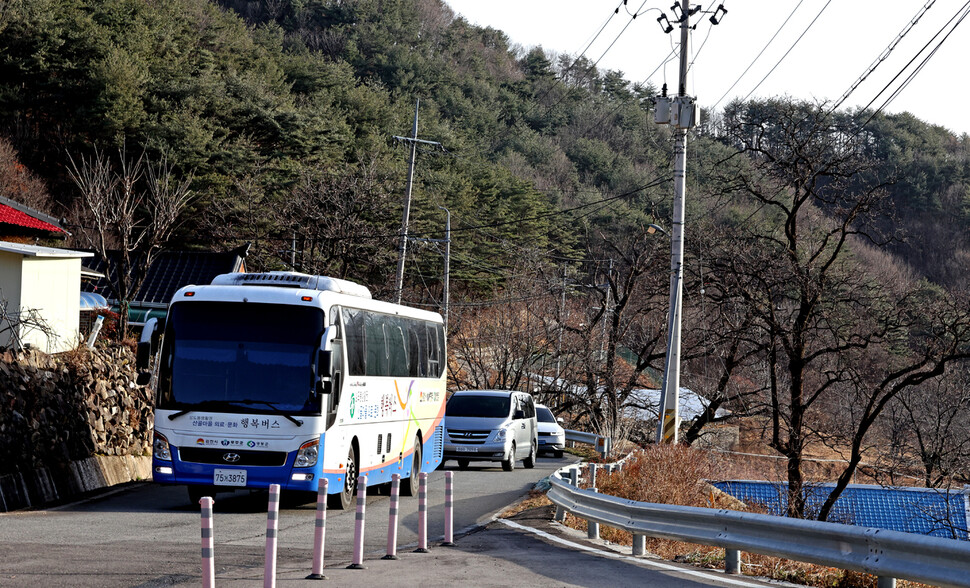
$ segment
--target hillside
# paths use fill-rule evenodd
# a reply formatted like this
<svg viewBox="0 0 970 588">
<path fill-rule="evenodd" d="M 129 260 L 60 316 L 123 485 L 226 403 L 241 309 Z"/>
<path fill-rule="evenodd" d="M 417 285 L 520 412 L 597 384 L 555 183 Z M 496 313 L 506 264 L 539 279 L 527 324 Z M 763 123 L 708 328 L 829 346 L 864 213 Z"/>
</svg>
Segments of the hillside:
<svg viewBox="0 0 970 588">
<path fill-rule="evenodd" d="M 66 246 L 82 246 L 95 225 L 82 202 L 71 164 L 100 153 L 118 165 L 142 154 L 189 183 L 192 196 L 165 247 L 218 249 L 253 242 L 248 266 L 255 270 L 294 269 L 362 281 L 384 299 L 392 293 L 409 149 L 397 137 L 410 136 L 418 100 L 418 151 L 411 214 L 412 236 L 442 239 L 446 207 L 452 218 L 451 386 L 532 388 L 599 431 L 622 433 L 621 409 L 664 365 L 669 284 L 666 240 L 645 227 L 670 225 L 671 189 L 671 129 L 652 123 L 653 87 L 640 87 L 585 60 L 511 46 L 503 32 L 471 26 L 437 0 L 369 0 L 325 2 L 39 0 L 8 5 L 0 17 L 0 135 L 16 150 L 4 158 L 7 177 L 20 164 L 47 185 L 47 202 L 32 189 L 34 205 L 69 219 L 75 237 Z M 798 472 L 805 443 L 824 440 L 856 452 L 877 441 L 932 471 L 963 469 L 967 457 L 945 465 L 925 462 L 933 452 L 905 432 L 929 383 L 942 387 L 937 399 L 956 395 L 967 376 L 966 288 L 970 245 L 969 140 L 905 115 L 827 111 L 825 106 L 783 98 L 728 105 L 705 116 L 689 137 L 683 380 L 718 407 L 768 417 L 770 445 Z M 438 309 L 442 290 L 441 251 L 431 244 L 416 243 L 409 249 L 404 301 Z M 714 417 L 712 411 L 687 432 L 691 439 Z M 145 223 L 153 207 L 143 205 L 134 215 Z M 966 399 L 951 404 L 967 412 Z"/>
</svg>

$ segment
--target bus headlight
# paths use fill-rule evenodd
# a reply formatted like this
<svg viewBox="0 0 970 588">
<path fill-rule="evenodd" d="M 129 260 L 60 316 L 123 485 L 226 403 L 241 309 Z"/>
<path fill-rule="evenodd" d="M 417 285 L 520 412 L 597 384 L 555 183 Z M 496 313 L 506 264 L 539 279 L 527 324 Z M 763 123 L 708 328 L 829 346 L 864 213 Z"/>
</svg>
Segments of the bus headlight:
<svg viewBox="0 0 970 588">
<path fill-rule="evenodd" d="M 154 438 L 153 443 L 153 456 L 157 459 L 165 461 L 171 461 L 171 450 L 166 437 L 156 431 L 152 434 Z"/>
<path fill-rule="evenodd" d="M 300 448 L 295 459 L 294 467 L 311 467 L 316 465 L 318 458 L 319 439 L 305 442 Z"/>
</svg>

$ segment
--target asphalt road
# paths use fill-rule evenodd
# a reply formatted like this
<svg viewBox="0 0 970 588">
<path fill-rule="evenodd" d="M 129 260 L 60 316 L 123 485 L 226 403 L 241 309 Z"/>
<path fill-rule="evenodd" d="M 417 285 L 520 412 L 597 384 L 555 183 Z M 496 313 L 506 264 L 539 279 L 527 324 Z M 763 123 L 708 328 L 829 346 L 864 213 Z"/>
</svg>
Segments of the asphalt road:
<svg viewBox="0 0 970 588">
<path fill-rule="evenodd" d="M 284 503 L 280 509 L 276 586 L 334 586 L 370 588 L 376 586 L 468 586 L 473 588 L 514 586 L 613 587 L 631 586 L 694 587 L 702 586 L 757 587 L 769 584 L 668 562 L 630 557 L 628 548 L 619 551 L 551 521 L 552 510 L 523 512 L 511 520 L 493 520 L 495 514 L 525 495 L 534 483 L 572 460 L 570 456 L 561 459 L 539 458 L 536 468 L 504 472 L 498 467 L 472 466 L 468 471 L 456 471 L 456 547 L 439 546 L 443 532 L 444 471 L 430 474 L 429 511 L 429 553 L 417 553 L 417 498 L 402 498 L 397 562 L 380 559 L 386 551 L 388 496 L 369 493 L 366 510 L 364 570 L 352 570 L 354 511 L 327 511 L 325 582 L 304 579 L 311 572 L 315 506 Z M 128 587 L 201 586 L 199 508 L 189 504 L 184 488 L 140 483 L 128 485 L 91 498 L 51 509 L 0 514 L 0 587 Z M 263 587 L 267 492 L 218 494 L 213 519 L 216 586 Z"/>
<path fill-rule="evenodd" d="M 189 503 L 184 487 L 166 487 L 140 482 L 87 500 L 56 508 L 0 515 L 0 586 L 111 586 L 172 585 L 190 577 L 198 578 L 200 563 L 200 508 Z M 534 470 L 518 467 L 512 472 L 503 472 L 498 464 L 473 466 L 460 472 L 452 461 L 445 467 L 455 471 L 455 532 L 476 526 L 526 494 L 536 481 L 569 462 L 570 456 L 561 459 L 540 458 Z M 232 494 L 216 495 L 213 528 L 217 567 L 262 567 L 265 544 L 267 492 L 238 491 Z M 281 565 L 305 565 L 308 571 L 312 557 L 315 504 L 289 504 L 284 493 L 280 512 L 278 556 Z M 325 562 L 351 562 L 355 512 L 328 510 Z M 386 553 L 389 496 L 369 493 L 366 507 L 365 550 L 369 557 Z M 441 468 L 429 475 L 428 539 L 440 540 L 444 531 L 444 472 Z M 418 539 L 417 497 L 402 497 L 398 534 L 399 551 L 415 549 Z"/>
</svg>

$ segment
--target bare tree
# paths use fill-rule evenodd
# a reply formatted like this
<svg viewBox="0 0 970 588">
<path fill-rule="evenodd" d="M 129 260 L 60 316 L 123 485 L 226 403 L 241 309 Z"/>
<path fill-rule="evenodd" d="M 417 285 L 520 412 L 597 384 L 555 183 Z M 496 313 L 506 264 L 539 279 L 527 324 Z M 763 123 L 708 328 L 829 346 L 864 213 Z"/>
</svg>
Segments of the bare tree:
<svg viewBox="0 0 970 588">
<path fill-rule="evenodd" d="M 144 150 L 137 158 L 130 158 L 124 145 L 119 150 L 117 160 L 113 161 L 106 153 L 96 147 L 91 155 L 80 155 L 77 160 L 70 153 L 68 172 L 80 192 L 80 202 L 75 211 L 76 222 L 81 228 L 76 238 L 100 255 L 106 265 L 110 287 L 120 306 L 119 330 L 122 337 L 127 336 L 128 312 L 132 298 L 136 294 L 157 254 L 168 241 L 181 213 L 190 202 L 192 195 L 190 187 L 193 177 L 191 172 L 179 178 L 164 152 L 157 161 L 147 161 Z"/>
<path fill-rule="evenodd" d="M 967 313 L 957 302 L 919 287 L 900 296 L 852 260 L 852 244 L 857 237 L 881 245 L 889 240 L 873 229 L 877 220 L 892 214 L 880 182 L 864 180 L 869 164 L 861 155 L 862 132 L 838 126 L 822 107 L 778 101 L 737 106 L 727 114 L 727 136 L 752 165 L 723 163 L 721 183 L 729 190 L 737 208 L 730 245 L 717 260 L 711 273 L 724 282 L 722 289 L 736 292 L 750 309 L 764 353 L 768 411 L 771 416 L 770 445 L 787 459 L 788 515 L 805 516 L 805 478 L 803 466 L 808 445 L 823 438 L 834 410 L 851 404 L 852 424 L 837 433 L 845 436 L 850 456 L 833 489 L 818 516 L 824 520 L 860 463 L 869 431 L 894 396 L 941 373 L 947 363 L 963 356 L 967 350 Z"/>
</svg>

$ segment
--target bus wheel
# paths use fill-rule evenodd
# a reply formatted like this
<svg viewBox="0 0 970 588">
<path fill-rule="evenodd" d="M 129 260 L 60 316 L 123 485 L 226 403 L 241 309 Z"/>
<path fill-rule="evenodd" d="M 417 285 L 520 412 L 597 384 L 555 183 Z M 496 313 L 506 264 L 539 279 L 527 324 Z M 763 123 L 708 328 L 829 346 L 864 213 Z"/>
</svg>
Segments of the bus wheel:
<svg viewBox="0 0 970 588">
<path fill-rule="evenodd" d="M 419 491 L 419 474 L 421 470 L 422 458 L 422 454 L 420 437 L 415 437 L 411 472 L 407 483 L 401 486 L 401 493 L 405 496 L 417 496 Z"/>
<path fill-rule="evenodd" d="M 347 462 L 343 490 L 335 494 L 329 494 L 327 498 L 328 502 L 328 508 L 339 510 L 347 510 L 353 504 L 355 492 L 356 492 L 358 471 L 355 452 L 352 444 L 348 452 Z"/>
</svg>

